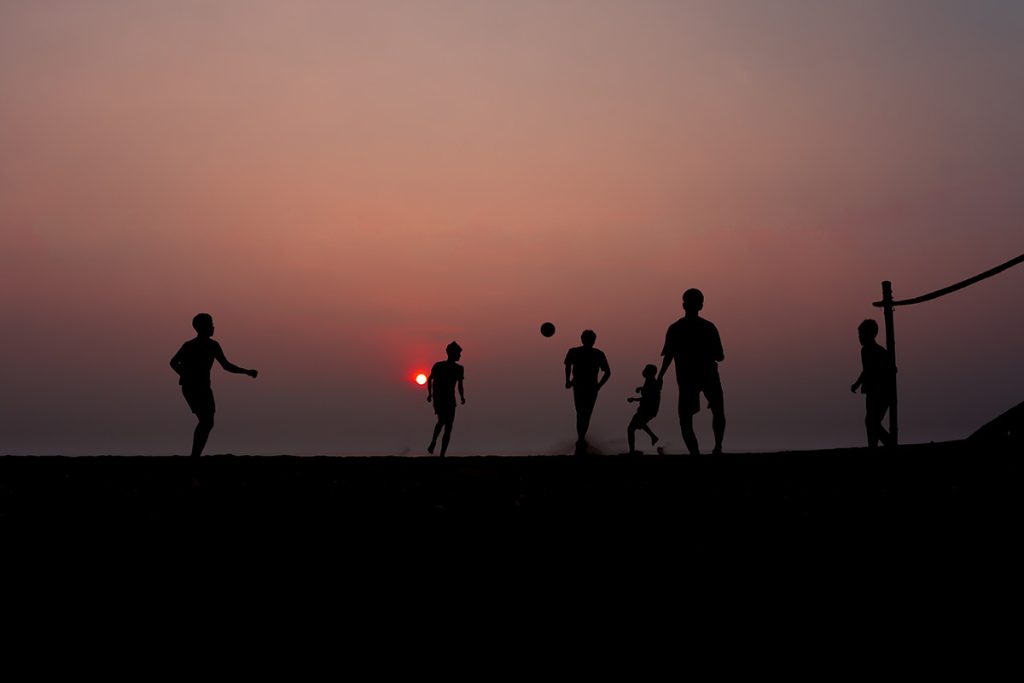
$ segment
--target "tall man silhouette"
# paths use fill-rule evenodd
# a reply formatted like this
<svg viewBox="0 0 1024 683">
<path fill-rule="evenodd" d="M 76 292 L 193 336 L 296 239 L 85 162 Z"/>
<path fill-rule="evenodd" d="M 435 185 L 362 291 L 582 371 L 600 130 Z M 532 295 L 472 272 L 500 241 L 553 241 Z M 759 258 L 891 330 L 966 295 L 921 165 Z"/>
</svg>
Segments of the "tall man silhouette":
<svg viewBox="0 0 1024 683">
<path fill-rule="evenodd" d="M 584 330 L 581 335 L 582 346 L 570 348 L 564 361 L 566 388 L 573 389 L 574 402 L 577 414 L 576 427 L 577 432 L 576 453 L 581 454 L 586 451 L 586 437 L 598 393 L 610 377 L 610 369 L 605 353 L 593 347 L 596 341 L 596 333 L 591 330 Z M 599 381 L 598 376 L 599 369 L 603 373 Z"/>
<path fill-rule="evenodd" d="M 657 381 L 662 380 L 670 364 L 674 361 L 679 389 L 679 418 L 683 439 L 690 454 L 699 455 L 699 444 L 693 429 L 692 418 L 700 409 L 700 393 L 706 397 L 713 417 L 712 421 L 715 443 L 713 454 L 721 453 L 726 422 L 722 387 L 718 372 L 717 363 L 724 360 L 724 354 L 718 330 L 712 322 L 699 317 L 699 311 L 703 308 L 704 298 L 702 291 L 690 288 L 683 293 L 684 317 L 668 327 L 662 353 L 664 357 Z"/>
<path fill-rule="evenodd" d="M 212 316 L 206 313 L 200 313 L 193 318 L 192 325 L 197 334 L 196 338 L 186 341 L 170 361 L 170 366 L 178 374 L 183 395 L 191 410 L 198 417 L 198 423 L 195 429 L 191 454 L 192 458 L 200 458 L 214 424 L 215 402 L 211 387 L 210 372 L 215 359 L 225 370 L 232 373 L 245 374 L 253 378 L 257 377 L 258 371 L 241 368 L 234 365 L 227 360 L 219 343 L 213 340 L 214 328 Z"/>
</svg>

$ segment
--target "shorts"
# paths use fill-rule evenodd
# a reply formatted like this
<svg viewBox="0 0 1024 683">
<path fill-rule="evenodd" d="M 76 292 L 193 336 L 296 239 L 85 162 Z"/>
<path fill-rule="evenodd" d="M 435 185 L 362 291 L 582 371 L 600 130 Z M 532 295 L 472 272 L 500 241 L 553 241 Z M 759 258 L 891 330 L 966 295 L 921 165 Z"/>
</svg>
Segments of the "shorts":
<svg viewBox="0 0 1024 683">
<path fill-rule="evenodd" d="M 440 422 L 445 423 L 451 422 L 454 420 L 456 409 L 456 403 L 438 403 L 435 399 L 434 406 L 434 411 Z"/>
<path fill-rule="evenodd" d="M 720 378 L 717 373 L 707 375 L 699 380 L 684 379 L 679 386 L 679 414 L 680 418 L 691 416 L 700 412 L 700 394 L 703 393 L 708 402 L 708 406 L 713 414 L 720 414 L 724 412 L 724 397 Z"/>
<path fill-rule="evenodd" d="M 598 390 L 596 386 L 590 387 L 581 387 L 574 384 L 573 389 L 574 404 L 577 413 L 588 415 L 592 414 L 595 407 L 598 394 Z"/>
<path fill-rule="evenodd" d="M 211 386 L 190 387 L 182 386 L 182 393 L 192 413 L 199 415 L 210 415 L 214 414 L 216 409 L 215 402 Z"/>
<path fill-rule="evenodd" d="M 647 425 L 648 422 L 656 416 L 646 412 L 642 412 L 638 410 L 633 416 L 627 428 L 633 430 L 639 429 Z"/>
</svg>

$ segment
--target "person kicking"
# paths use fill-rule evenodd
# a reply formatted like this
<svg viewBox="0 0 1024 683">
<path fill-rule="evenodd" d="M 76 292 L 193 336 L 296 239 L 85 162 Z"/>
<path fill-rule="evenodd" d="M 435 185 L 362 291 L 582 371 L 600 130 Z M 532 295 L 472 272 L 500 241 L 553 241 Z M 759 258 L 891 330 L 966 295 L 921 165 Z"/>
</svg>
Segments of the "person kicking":
<svg viewBox="0 0 1024 683">
<path fill-rule="evenodd" d="M 184 397 L 189 407 L 199 420 L 194 432 L 191 458 L 200 458 L 214 424 L 215 402 L 211 385 L 210 373 L 215 359 L 228 372 L 247 375 L 253 378 L 257 377 L 258 371 L 236 366 L 227 360 L 219 343 L 212 339 L 214 328 L 212 316 L 206 313 L 200 313 L 193 318 L 192 325 L 197 334 L 195 338 L 185 342 L 170 361 L 170 366 L 179 376 L 179 382 Z"/>
</svg>

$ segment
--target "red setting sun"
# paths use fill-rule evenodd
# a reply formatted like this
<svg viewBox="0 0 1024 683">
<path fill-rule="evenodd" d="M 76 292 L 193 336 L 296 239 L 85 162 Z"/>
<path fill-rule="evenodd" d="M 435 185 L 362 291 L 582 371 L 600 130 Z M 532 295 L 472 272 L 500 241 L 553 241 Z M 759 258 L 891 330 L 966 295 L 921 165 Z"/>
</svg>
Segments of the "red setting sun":
<svg viewBox="0 0 1024 683">
<path fill-rule="evenodd" d="M 427 381 L 427 377 L 424 373 L 420 373 L 415 376 L 415 382 L 419 385 L 425 385 Z"/>
</svg>

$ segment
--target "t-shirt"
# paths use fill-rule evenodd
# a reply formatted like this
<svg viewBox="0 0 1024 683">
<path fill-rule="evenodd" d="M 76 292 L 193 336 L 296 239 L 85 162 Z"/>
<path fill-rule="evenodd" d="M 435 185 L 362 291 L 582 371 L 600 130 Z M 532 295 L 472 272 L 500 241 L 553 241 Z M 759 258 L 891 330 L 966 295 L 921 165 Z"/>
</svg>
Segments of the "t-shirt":
<svg viewBox="0 0 1024 683">
<path fill-rule="evenodd" d="M 184 343 L 171 362 L 176 362 L 180 375 L 179 384 L 188 387 L 201 387 L 210 385 L 210 373 L 215 358 L 224 356 L 218 341 L 203 337 L 198 337 Z"/>
<path fill-rule="evenodd" d="M 457 383 L 464 379 L 464 367 L 453 361 L 445 360 L 434 363 L 430 375 L 432 379 L 433 393 L 433 400 L 443 405 L 456 405 L 455 392 Z"/>
<path fill-rule="evenodd" d="M 572 366 L 572 380 L 575 386 L 582 388 L 593 388 L 598 385 L 598 370 L 604 370 L 607 374 L 610 370 L 607 359 L 604 353 L 596 348 L 586 346 L 572 347 L 568 352 L 564 362 L 568 366 Z"/>
<path fill-rule="evenodd" d="M 641 388 L 641 398 L 638 409 L 641 413 L 652 416 L 657 415 L 660 405 L 661 387 L 659 383 L 655 378 L 646 379 L 644 384 Z"/>
<path fill-rule="evenodd" d="M 724 353 L 718 331 L 714 324 L 702 318 L 694 316 L 682 318 L 669 326 L 661 355 L 671 357 L 676 367 L 677 378 L 681 383 L 684 378 L 698 379 L 717 373 L 717 362 L 724 360 Z"/>
<path fill-rule="evenodd" d="M 876 342 L 862 346 L 861 353 L 863 372 L 863 382 L 861 388 L 861 393 L 882 395 L 892 393 L 895 373 L 888 351 Z"/>
</svg>

